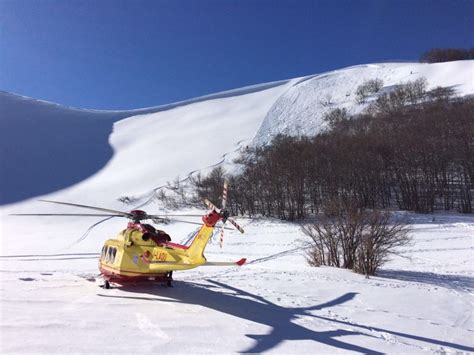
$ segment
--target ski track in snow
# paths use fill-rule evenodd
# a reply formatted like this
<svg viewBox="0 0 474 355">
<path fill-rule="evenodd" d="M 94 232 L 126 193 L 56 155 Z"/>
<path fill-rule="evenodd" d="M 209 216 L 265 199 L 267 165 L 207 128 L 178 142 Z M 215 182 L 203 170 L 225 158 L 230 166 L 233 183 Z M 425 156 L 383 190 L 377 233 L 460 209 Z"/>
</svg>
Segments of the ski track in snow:
<svg viewBox="0 0 474 355">
<path fill-rule="evenodd" d="M 223 166 L 226 161 L 228 156 L 242 151 L 242 143 L 250 140 L 248 138 L 243 140 L 239 140 L 235 145 L 235 149 L 229 152 L 224 153 L 219 161 L 213 164 L 203 168 L 199 169 L 195 169 L 185 174 L 185 177 L 177 181 L 181 184 L 187 182 L 197 173 L 203 172 L 221 166 Z M 157 192 L 163 189 L 173 189 L 166 185 L 162 185 L 152 189 L 152 191 L 145 194 L 150 196 L 142 203 L 136 206 L 132 209 L 137 209 L 142 208 L 146 206 L 151 203 L 156 196 Z M 143 197 L 138 197 L 139 200 L 143 199 Z"/>
</svg>

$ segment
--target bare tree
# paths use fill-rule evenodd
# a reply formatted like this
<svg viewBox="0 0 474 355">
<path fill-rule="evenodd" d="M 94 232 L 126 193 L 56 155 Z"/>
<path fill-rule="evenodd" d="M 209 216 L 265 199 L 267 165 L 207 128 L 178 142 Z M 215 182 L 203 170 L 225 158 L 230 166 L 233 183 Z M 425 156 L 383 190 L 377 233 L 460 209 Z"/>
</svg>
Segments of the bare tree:
<svg viewBox="0 0 474 355">
<path fill-rule="evenodd" d="M 422 77 L 421 77 L 413 81 L 409 81 L 404 84 L 403 85 L 404 90 L 406 91 L 407 100 L 411 105 L 416 104 L 422 101 L 426 93 L 427 82 L 426 78 Z"/>
<path fill-rule="evenodd" d="M 366 81 L 357 87 L 356 92 L 356 102 L 360 104 L 365 103 L 367 99 L 370 95 L 374 94 L 380 91 L 383 86 L 383 81 L 380 79 L 371 79 Z"/>
<path fill-rule="evenodd" d="M 311 240 L 310 248 L 307 254 L 307 259 L 310 265 L 317 266 L 323 265 L 347 268 L 366 275 L 374 275 L 396 249 L 409 243 L 409 228 L 403 221 L 392 218 L 391 213 L 374 210 L 360 210 L 351 202 L 340 200 L 332 204 L 331 208 L 325 212 L 325 216 L 317 223 L 305 225 L 302 230 Z"/>
<path fill-rule="evenodd" d="M 387 262 L 391 254 L 395 252 L 398 248 L 406 245 L 410 242 L 409 229 L 408 225 L 401 220 L 396 220 L 389 212 L 373 211 L 364 215 L 364 221 L 363 232 L 361 233 L 357 251 L 357 261 L 354 266 L 354 271 L 364 274 L 368 277 L 370 275 L 375 275 L 377 271 L 383 264 Z"/>
<path fill-rule="evenodd" d="M 240 174 L 231 178 L 233 199 L 229 207 L 234 213 L 269 216 L 287 220 L 301 219 L 311 214 L 319 213 L 325 201 L 337 199 L 352 199 L 359 209 L 385 209 L 390 207 L 426 213 L 441 209 L 472 213 L 474 201 L 474 119 L 474 99 L 453 97 L 452 89 L 440 88 L 424 94 L 426 82 L 422 79 L 404 84 L 389 93 L 382 94 L 373 105 L 376 110 L 355 116 L 349 116 L 345 109 L 332 110 L 323 117 L 329 123 L 328 128 L 312 138 L 279 135 L 267 146 L 248 148 L 237 161 L 241 166 Z M 217 170 L 205 178 L 196 176 L 195 183 L 201 196 L 217 199 L 222 189 L 222 172 Z M 349 267 L 356 257 L 346 252 L 346 259 L 342 258 L 338 262 Z M 351 243 L 340 239 L 340 246 L 352 250 Z"/>
<path fill-rule="evenodd" d="M 212 170 L 208 176 L 203 177 L 198 173 L 192 180 L 193 185 L 194 185 L 199 199 L 207 198 L 217 204 L 221 199 L 225 176 L 225 172 L 222 167 L 218 166 Z"/>
<path fill-rule="evenodd" d="M 346 108 L 337 108 L 335 109 L 330 111 L 324 114 L 323 119 L 324 121 L 328 123 L 330 128 L 332 128 L 343 121 L 350 119 L 350 117 L 348 113 Z"/>
<path fill-rule="evenodd" d="M 435 48 L 423 53 L 420 57 L 420 62 L 434 63 L 439 62 L 444 62 L 462 60 L 467 60 L 474 59 L 474 48 L 469 49 L 447 48 Z"/>
<path fill-rule="evenodd" d="M 309 250 L 307 253 L 307 259 L 309 264 L 313 266 L 319 266 L 323 265 L 340 267 L 340 247 L 336 227 L 329 219 L 321 223 L 309 224 L 302 226 L 303 231 L 311 240 L 311 245 Z"/>
<path fill-rule="evenodd" d="M 433 101 L 442 102 L 446 102 L 450 101 L 453 97 L 455 92 L 453 88 L 449 87 L 444 87 L 438 86 L 427 93 L 429 98 Z"/>
</svg>

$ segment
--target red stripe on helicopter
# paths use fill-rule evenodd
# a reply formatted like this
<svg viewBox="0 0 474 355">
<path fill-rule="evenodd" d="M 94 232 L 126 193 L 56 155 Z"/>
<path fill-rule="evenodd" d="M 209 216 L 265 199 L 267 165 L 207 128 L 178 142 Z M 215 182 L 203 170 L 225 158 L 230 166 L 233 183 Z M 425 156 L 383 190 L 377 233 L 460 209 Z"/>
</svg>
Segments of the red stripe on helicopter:
<svg viewBox="0 0 474 355">
<path fill-rule="evenodd" d="M 167 243 L 162 243 L 162 245 L 166 246 L 164 247 L 168 247 L 172 248 L 185 250 L 189 248 L 189 246 L 187 246 L 175 243 L 170 242 L 166 242 Z"/>
</svg>

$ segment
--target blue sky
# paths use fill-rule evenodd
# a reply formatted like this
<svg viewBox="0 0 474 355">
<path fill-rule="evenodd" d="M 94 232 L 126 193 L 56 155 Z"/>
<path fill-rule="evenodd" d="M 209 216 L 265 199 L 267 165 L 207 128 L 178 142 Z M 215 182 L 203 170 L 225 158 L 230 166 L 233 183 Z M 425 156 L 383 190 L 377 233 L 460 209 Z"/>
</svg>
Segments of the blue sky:
<svg viewBox="0 0 474 355">
<path fill-rule="evenodd" d="M 174 0 L 162 1 L 129 0 L 0 0 L 0 89 L 71 106 L 101 109 L 128 109 L 158 105 L 243 86 L 312 74 L 356 64 L 396 60 L 417 60 L 421 53 L 433 47 L 451 47 L 468 48 L 474 46 L 474 1 L 404 0 L 393 1 L 385 0 L 370 1 L 354 0 L 313 1 L 293 0 Z"/>
</svg>

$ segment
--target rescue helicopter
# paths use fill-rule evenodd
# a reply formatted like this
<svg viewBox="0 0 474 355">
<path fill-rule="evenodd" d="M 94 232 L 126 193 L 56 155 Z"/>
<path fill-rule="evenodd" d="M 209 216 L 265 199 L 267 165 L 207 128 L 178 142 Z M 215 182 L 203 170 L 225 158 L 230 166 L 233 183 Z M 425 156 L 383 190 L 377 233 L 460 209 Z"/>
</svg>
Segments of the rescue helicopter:
<svg viewBox="0 0 474 355">
<path fill-rule="evenodd" d="M 46 200 L 39 201 L 93 210 L 103 212 L 99 214 L 66 213 L 62 214 L 13 214 L 19 216 L 53 216 L 124 217 L 129 219 L 127 227 L 118 234 L 115 239 L 106 240 L 99 258 L 99 266 L 100 274 L 104 281 L 103 288 L 110 289 L 111 283 L 122 285 L 129 283 L 146 282 L 164 282 L 168 286 L 172 286 L 172 272 L 191 269 L 204 265 L 217 266 L 241 266 L 247 262 L 245 258 L 232 262 L 208 262 L 204 254 L 205 249 L 214 232 L 217 223 L 221 221 L 220 242 L 222 246 L 224 231 L 226 222 L 230 222 L 240 233 L 244 233 L 242 227 L 231 217 L 226 209 L 227 191 L 227 186 L 225 182 L 221 210 L 206 198 L 204 202 L 211 211 L 202 216 L 202 224 L 189 245 L 183 245 L 171 242 L 171 238 L 164 231 L 158 230 L 150 224 L 142 222 L 149 220 L 158 223 L 163 222 L 169 217 L 180 216 L 178 215 L 151 215 L 142 210 L 134 210 L 127 212 L 92 206 L 66 202 Z"/>
</svg>

